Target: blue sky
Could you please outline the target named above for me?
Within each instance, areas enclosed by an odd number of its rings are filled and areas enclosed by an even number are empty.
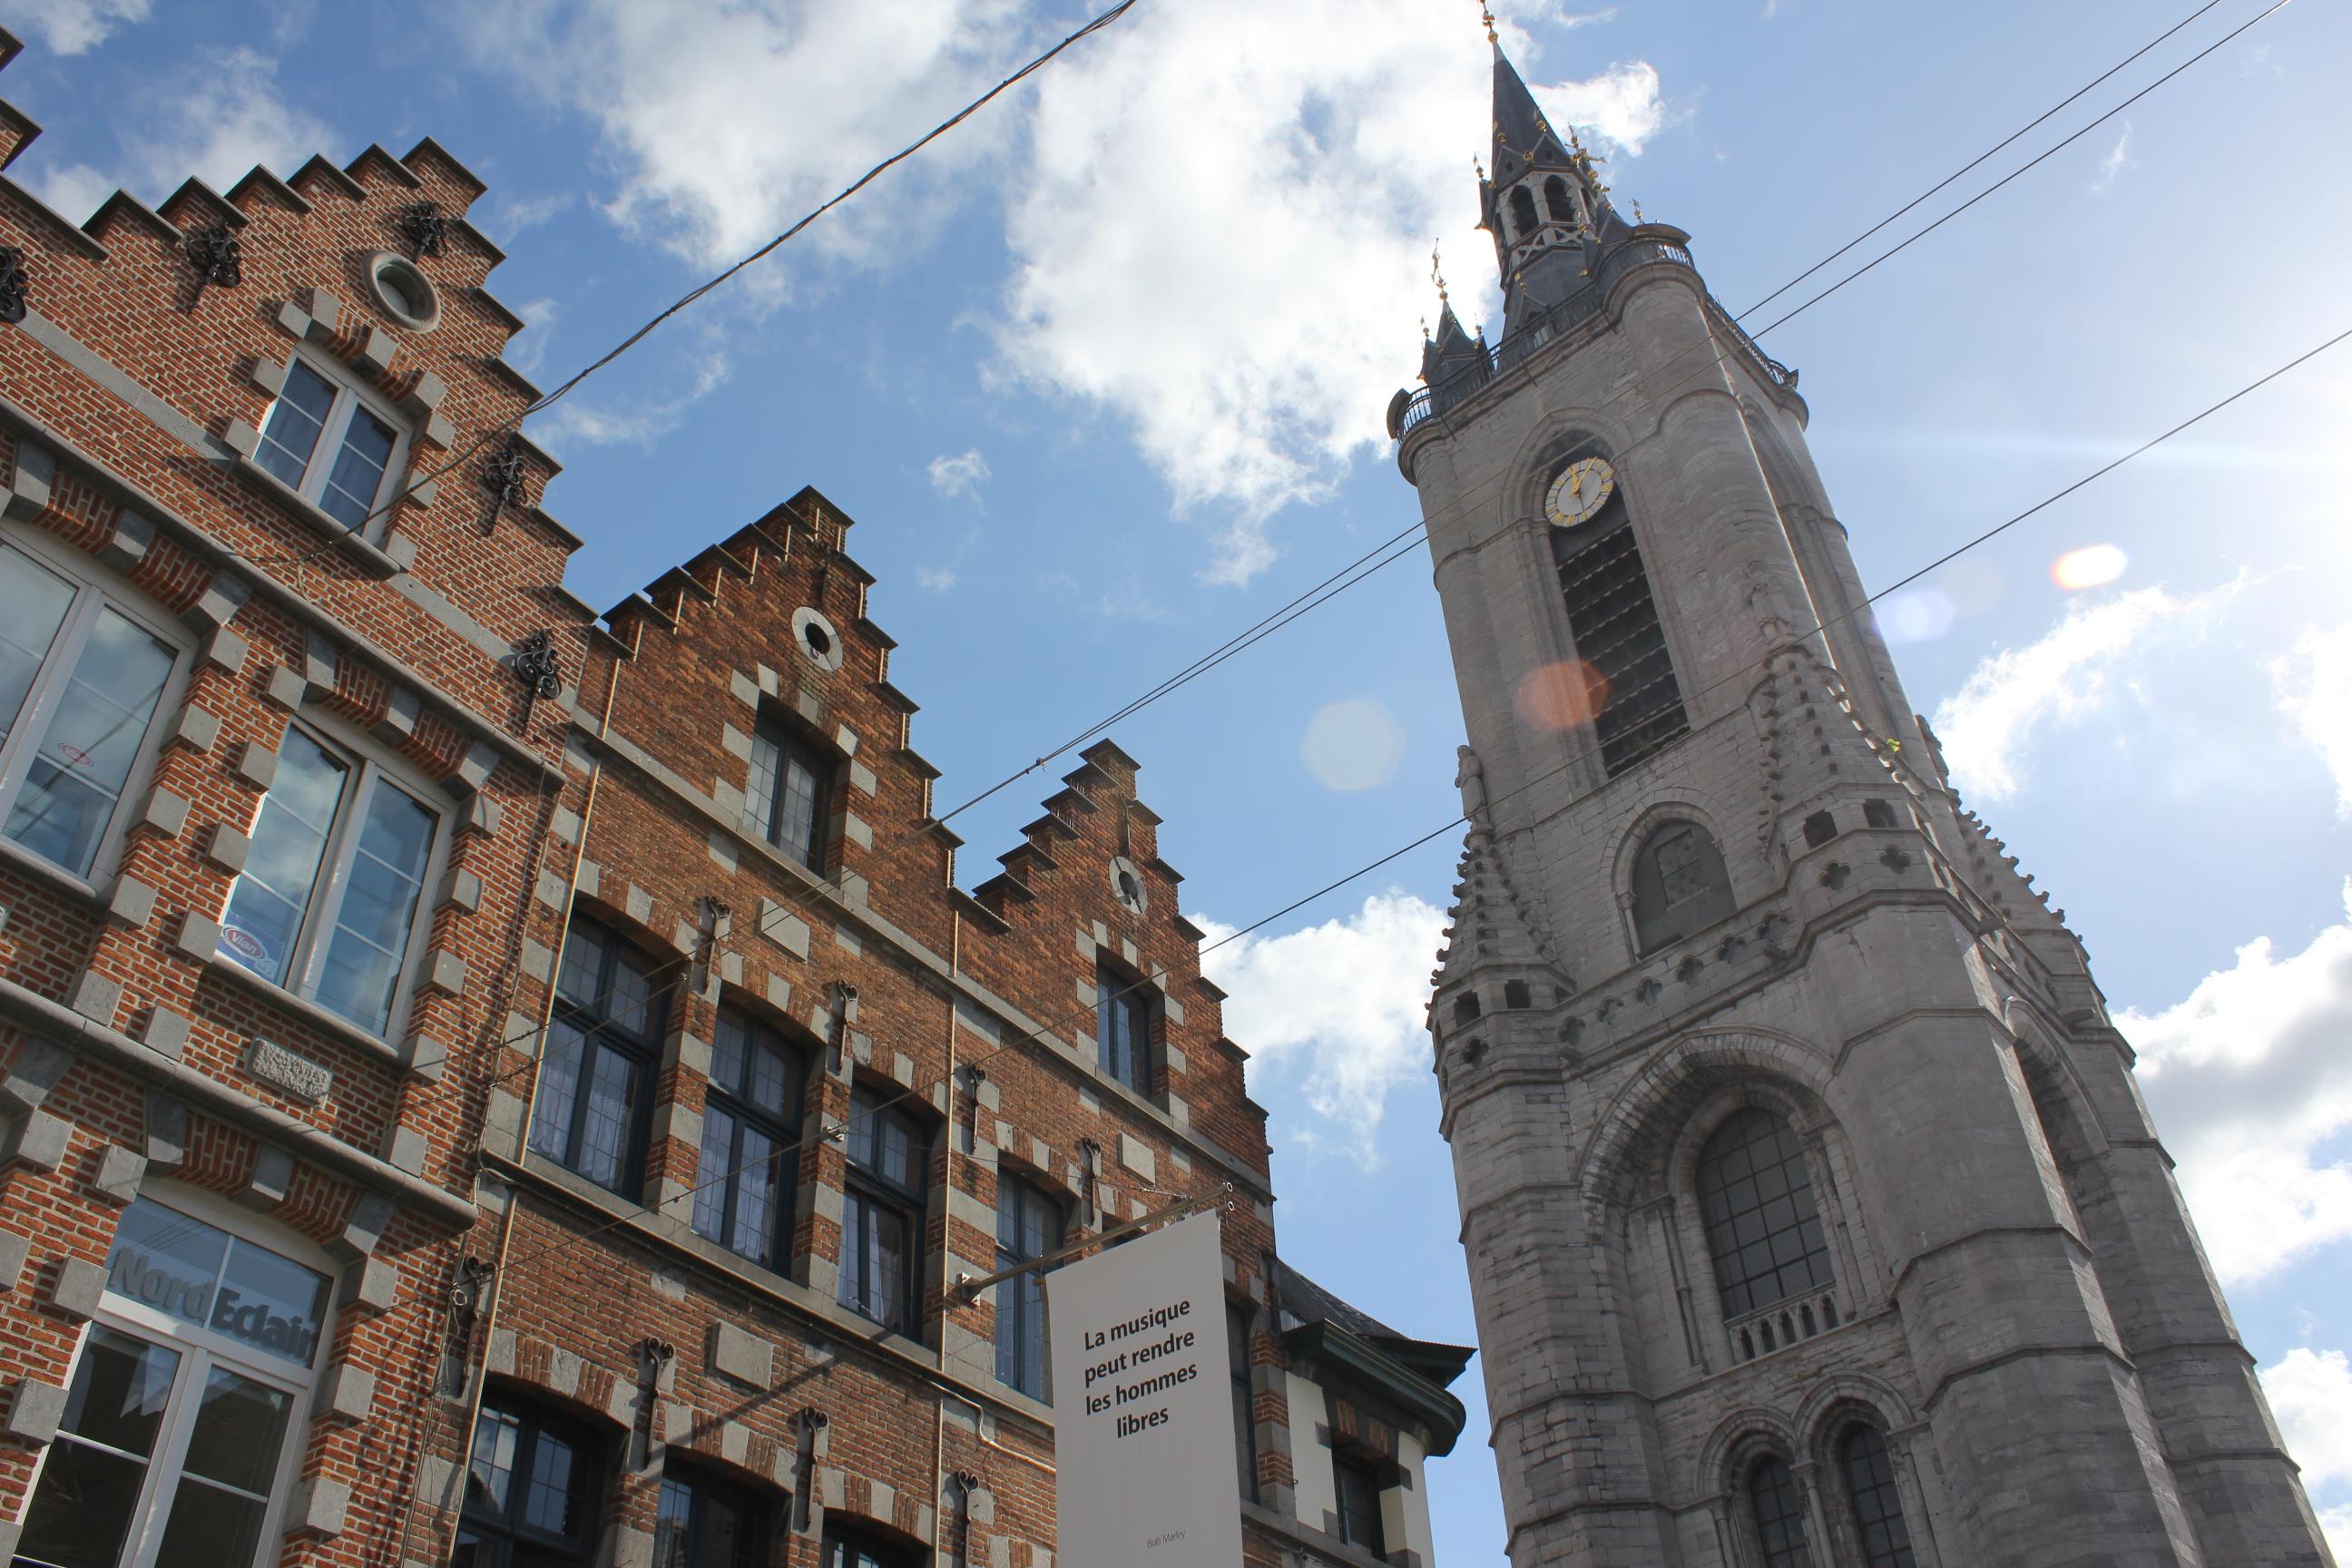
[[[1412,380],[1435,236],[1457,300],[1491,316],[1496,292],[1470,183],[1487,130],[1486,47],[1470,0],[1143,0],[1129,18],[677,323],[532,427],[570,466],[548,504],[589,541],[571,582],[604,605],[809,482],[849,510],[925,754],[944,767],[942,802],[974,794],[1415,518],[1380,429],[1388,393]],[[1885,612],[1912,700],[1937,724],[1968,795],[2072,918],[2142,1056],[2147,1094],[2317,1501],[2352,1538],[2352,612],[2344,608],[2352,351],[2347,345],[1935,575]],[[473,216],[513,253],[492,286],[535,324],[510,355],[550,383],[1070,27],[1080,12],[1008,0],[401,6],[8,0],[0,16],[35,46],[0,87],[49,130],[12,173],[79,218],[118,184],[154,201],[192,170],[224,186],[248,167],[437,137],[492,184]],[[1803,374],[1815,451],[1869,584],[1883,585],[2344,327],[2352,194],[2331,165],[2352,139],[2352,16],[2300,0],[1766,342]],[[1661,0],[1581,15],[1558,4],[1506,5],[1506,38],[1554,118],[1587,127],[1622,202],[1687,228],[1713,290],[1740,310],[2194,8],[2097,0],[1927,7],[1820,0]],[[1199,917],[1226,928],[1250,921],[1451,817],[1458,711],[1425,560],[1412,556],[1118,729]],[[1301,1268],[1407,1331],[1466,1342],[1472,1333],[1419,1008],[1456,847],[1446,838],[1214,955],[1275,1127],[1285,1249]],[[1473,1431],[1432,1479],[1441,1555],[1454,1568],[1501,1561],[1501,1516],[1472,1377]],[[1969,194],[2262,8],[2230,0],[1969,182]],[[1028,781],[958,820],[977,881],[1043,792]],[[2113,580],[2070,593],[2051,576],[2062,553],[2104,544],[2125,558]]]

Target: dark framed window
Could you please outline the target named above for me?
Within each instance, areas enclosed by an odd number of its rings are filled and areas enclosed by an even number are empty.
[[[847,1167],[842,1225],[842,1251],[837,1292],[839,1302],[893,1331],[912,1334],[918,1322],[919,1260],[926,1200],[923,1184],[928,1179],[927,1139],[921,1124],[898,1107],[884,1105],[877,1094],[862,1089],[854,1093],[846,1138]]]
[[[1662,824],[1650,833],[1634,857],[1631,890],[1637,946],[1643,953],[1694,934],[1735,912],[1736,904],[1725,861],[1712,836],[1697,823],[1676,819]]]
[[[1047,1384],[1044,1271],[1040,1268],[1003,1280],[995,1287],[996,1376],[1005,1384],[1041,1401],[1050,1398]],[[998,1184],[996,1268],[1004,1269],[1030,1262],[1059,1249],[1064,1242],[1064,1215],[1060,1205],[1035,1185],[1002,1173]]]
[[[1380,1500],[1382,1485],[1376,1467],[1350,1453],[1334,1450],[1334,1473],[1340,1540],[1380,1557],[1387,1555]]]
[[[460,1528],[450,1568],[585,1568],[593,1561],[598,1531],[601,1447],[582,1427],[495,1393],[485,1400],[475,1426]]]
[[[1811,1568],[1801,1504],[1790,1466],[1779,1457],[1769,1457],[1758,1462],[1749,1474],[1748,1491],[1759,1538],[1762,1568]]]
[[[672,1465],[666,1468],[659,1493],[652,1568],[763,1568],[766,1557],[766,1521],[770,1510],[744,1489],[730,1486]]]
[[[778,721],[762,721],[754,731],[745,812],[751,829],[815,872],[826,869],[834,763],[799,731]]]
[[[1891,1458],[1882,1432],[1866,1423],[1856,1423],[1847,1430],[1839,1449],[1858,1534],[1867,1568],[1915,1568],[1915,1562]]]
[[[824,1536],[823,1568],[912,1568],[918,1559],[913,1552],[867,1532],[845,1527],[828,1527]]]
[[[1151,1093],[1151,988],[1149,984],[1105,963],[1098,963],[1097,975],[1098,1064],[1105,1074],[1147,1097]]]
[[[1553,530],[1552,547],[1576,655],[1582,663],[1594,714],[1592,727],[1607,775],[1615,776],[1688,731],[1688,723],[1663,626],[1621,489],[1595,515],[1576,528]]]
[[[623,1196],[635,1197],[641,1180],[650,1121],[650,1089],[665,1026],[666,1009],[649,965],[613,933],[583,919],[568,931],[557,981],[557,998],[543,1054],[530,1135],[533,1150]]]
[[[778,1031],[730,1008],[719,1014],[704,1115],[692,1225],[695,1231],[761,1265],[775,1268],[789,1260],[796,1147],[803,1116],[805,1058]]]
[[[407,434],[352,385],[331,379],[299,357],[289,362],[281,393],[266,419],[254,459],[263,468],[354,531],[366,528],[389,480],[399,473],[407,445]]]
[[[1770,1110],[1750,1105],[1733,1113],[1709,1138],[1700,1155],[1696,1186],[1726,1317],[1730,1319],[1832,1283],[1832,1270],[1802,1148],[1789,1122]]]
[[[1251,1320],[1248,1310],[1229,1302],[1226,1307],[1229,1361],[1240,1495],[1253,1501],[1260,1500],[1250,1350]]]

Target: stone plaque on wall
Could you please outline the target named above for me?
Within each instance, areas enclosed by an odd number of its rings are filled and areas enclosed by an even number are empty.
[[[270,1040],[256,1037],[250,1042],[243,1067],[252,1077],[312,1104],[324,1100],[331,1090],[332,1070]]]

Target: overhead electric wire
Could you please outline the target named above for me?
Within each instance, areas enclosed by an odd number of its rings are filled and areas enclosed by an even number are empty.
[[[1076,44],[1120,19],[1139,0],[1119,0],[973,100],[917,140],[881,160],[824,202],[729,266],[692,288],[558,386],[532,400],[519,413],[491,424],[473,441],[431,470],[404,485],[401,489],[370,511],[352,531],[356,533],[425,487],[453,471],[499,435],[519,433],[523,421],[543,412],[679,313],[778,249],[892,168],[916,155]],[[304,565],[336,547],[331,542],[293,559],[290,564]]]
[[[1762,658],[1741,665],[1693,691],[1685,700],[1692,703],[1737,679],[1765,670],[1785,650],[1855,617],[1878,601],[1989,542],[2352,337],[2350,327],[2306,350],[1875,593],[1839,615],[1822,619]],[[1203,955],[1241,939],[1470,822],[1466,814],[1456,816],[1198,950]],[[556,1254],[658,1211],[642,1204],[630,1215],[615,1215],[503,1266],[510,1270]],[[842,1138],[853,1123],[946,1084],[941,1078],[879,1098],[815,1136],[819,1142]],[[814,1139],[804,1133],[768,1152],[704,1181],[670,1200],[677,1203],[805,1148]],[[973,1068],[1033,1041],[1100,1005],[1087,1005],[968,1059],[962,1066]],[[1570,758],[1490,797],[1489,807],[1518,795],[1569,771],[1577,762]],[[1152,983],[1139,980],[1111,994],[1121,997]]]
[[[1913,210],[2027,134],[2218,5],[2224,0],[2206,0],[2205,4],[2010,135],[1786,282],[1734,317],[1742,321]]]

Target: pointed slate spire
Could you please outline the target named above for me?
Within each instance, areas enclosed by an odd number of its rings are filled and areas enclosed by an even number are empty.
[[[1515,180],[1533,168],[1572,169],[1575,162],[1551,128],[1514,65],[1496,42],[1493,48],[1493,121],[1492,179],[1498,186]]]

